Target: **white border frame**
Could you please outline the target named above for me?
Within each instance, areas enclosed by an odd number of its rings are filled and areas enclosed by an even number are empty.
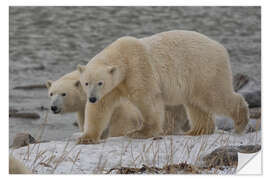
[[[262,76],[262,106],[267,108],[268,100],[270,100],[269,96],[270,89],[266,79],[270,76],[270,71],[268,70],[270,58],[268,53],[269,47],[266,40],[270,40],[269,34],[270,30],[269,25],[270,10],[268,0],[228,0],[224,1],[218,0],[158,0],[118,0],[78,0],[74,1],[70,0],[16,0],[11,0],[9,3],[1,4],[0,8],[2,29],[0,27],[1,33],[1,74],[1,81],[4,86],[1,86],[1,108],[0,106],[2,121],[1,132],[3,144],[1,150],[1,154],[3,162],[1,165],[1,171],[5,176],[4,178],[42,178],[48,178],[46,175],[34,175],[28,176],[18,175],[8,176],[8,148],[6,148],[8,144],[8,131],[9,127],[8,118],[8,111],[9,95],[8,88],[4,85],[9,84],[8,80],[9,74],[9,54],[8,44],[9,36],[8,29],[9,23],[8,10],[9,6],[262,6],[262,32],[261,36],[262,46],[262,59],[261,64]],[[268,139],[270,131],[266,129],[270,128],[269,121],[269,113],[263,109],[262,120],[263,128],[263,136],[262,138],[264,153],[262,158],[269,161],[269,143],[263,139]],[[263,168],[264,166],[263,176],[244,176],[245,180],[247,178],[256,178],[265,177],[270,174],[270,170],[265,170],[270,166],[265,164],[268,162],[263,161]],[[80,176],[80,178],[106,177],[109,178],[138,178],[138,176],[95,176]],[[186,176],[177,176],[171,175],[170,177],[160,176],[156,176],[153,178],[173,178],[171,179],[187,178]],[[243,176],[220,176],[220,178],[238,178]],[[216,176],[203,175],[198,178],[216,178]],[[195,178],[199,176],[191,175],[188,178]],[[74,179],[74,175],[64,177]],[[49,178],[57,178],[56,176],[50,176]],[[147,178],[147,176],[140,176],[140,178]]]

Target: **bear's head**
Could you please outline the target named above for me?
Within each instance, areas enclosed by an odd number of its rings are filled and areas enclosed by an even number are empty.
[[[79,65],[77,66],[77,70],[81,73],[80,78],[80,82],[83,88],[83,89],[87,96],[87,101],[91,103],[95,103],[102,99],[103,97],[113,90],[116,86],[120,84],[124,77],[122,69],[118,66],[110,65],[100,65],[100,64],[97,66],[93,64],[88,64],[87,66]]]
[[[79,80],[65,79],[67,80],[60,79],[55,81],[54,82],[50,80],[47,81],[46,85],[48,89],[48,95],[51,100],[50,104],[50,108],[53,113],[56,114],[60,113],[60,114],[79,111],[84,106],[86,102],[86,98],[85,93],[84,93]]]

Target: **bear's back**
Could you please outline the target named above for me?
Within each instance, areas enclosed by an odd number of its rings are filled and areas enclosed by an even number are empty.
[[[75,71],[74,71],[70,73],[66,74],[59,79],[60,81],[60,79],[63,80],[69,80],[67,79],[74,80],[79,80],[80,78],[80,74],[77,70]]]

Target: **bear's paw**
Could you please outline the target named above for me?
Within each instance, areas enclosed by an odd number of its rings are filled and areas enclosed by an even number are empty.
[[[98,144],[98,142],[97,138],[94,138],[88,135],[83,135],[77,139],[77,144]]]

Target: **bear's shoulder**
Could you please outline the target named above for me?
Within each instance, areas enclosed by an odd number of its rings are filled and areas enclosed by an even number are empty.
[[[134,37],[130,36],[126,36],[122,37],[116,40],[113,44],[113,46],[119,47],[125,49],[129,49],[127,48],[132,47],[136,46],[141,45],[141,41],[138,39]]]

